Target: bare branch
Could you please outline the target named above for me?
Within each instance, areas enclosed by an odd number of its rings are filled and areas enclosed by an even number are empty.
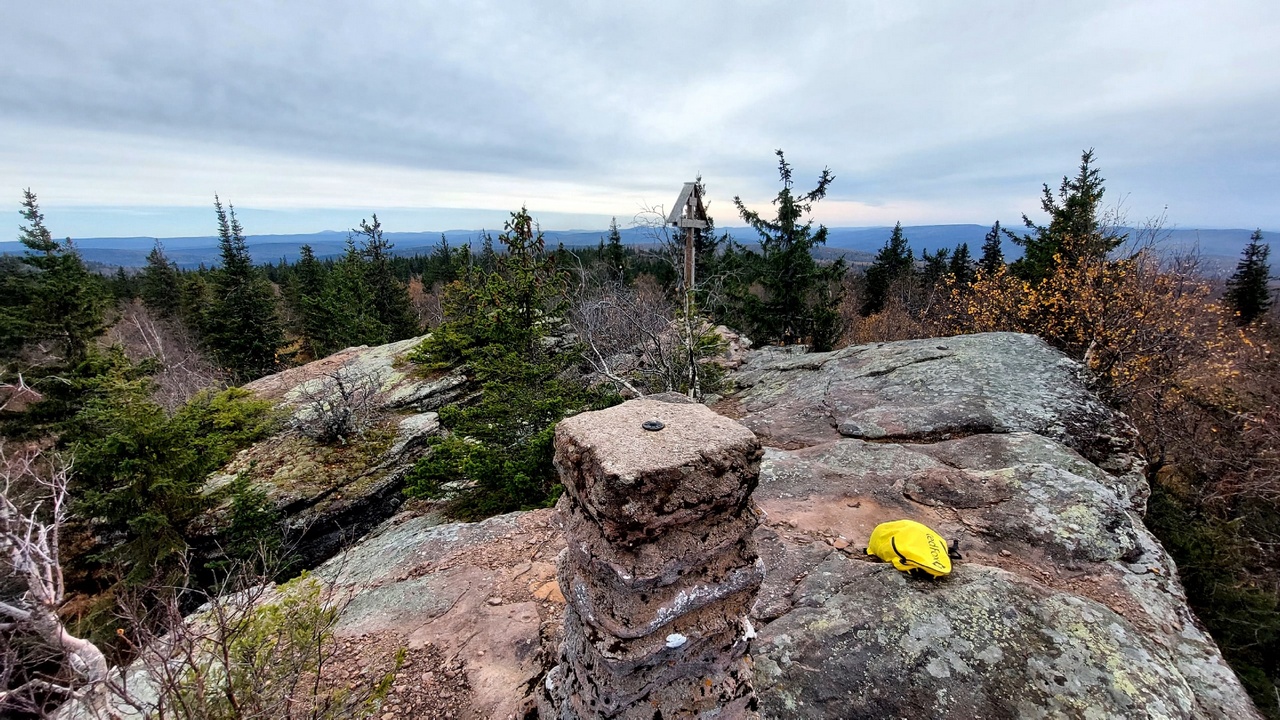
[[[352,439],[363,435],[379,408],[378,391],[382,381],[380,375],[357,375],[343,367],[323,377],[303,384],[300,388],[303,399],[302,406],[295,416],[295,427],[301,433],[320,442],[345,444]]]
[[[136,300],[124,307],[120,317],[107,332],[105,341],[121,347],[129,359],[135,362],[152,359],[160,363],[162,369],[153,376],[154,388],[153,399],[171,414],[202,389],[225,387],[228,378],[204,353],[186,326],[178,318],[159,317],[140,301]]]
[[[0,603],[0,611],[23,624],[36,638],[61,652],[78,683],[91,697],[90,706],[101,704],[101,685],[107,677],[108,667],[104,654],[92,642],[70,635],[57,612],[64,599],[63,572],[59,555],[59,536],[67,514],[66,498],[71,474],[71,465],[56,457],[43,457],[39,449],[30,446],[11,453],[0,443],[0,550],[8,561],[9,570],[23,584],[25,591],[16,604]]]

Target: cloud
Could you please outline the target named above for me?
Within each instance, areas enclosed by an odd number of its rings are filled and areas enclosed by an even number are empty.
[[[407,2],[78,3],[49,0],[9,7],[0,41],[0,188],[33,186],[54,205],[199,205],[216,189],[247,208],[368,207],[507,208],[523,203],[570,217],[630,216],[641,203],[668,203],[681,183],[701,171],[722,217],[733,194],[764,203],[777,190],[772,151],[782,146],[803,178],[830,166],[838,177],[828,215],[843,224],[885,223],[889,208],[917,214],[902,221],[984,222],[1033,209],[1038,185],[1072,171],[1081,149],[1094,146],[1111,187],[1187,223],[1280,224],[1279,184],[1280,54],[1272,41],[1280,25],[1280,6],[1261,0],[1226,4],[1156,1],[1072,4],[876,2],[781,5],[775,3]]]

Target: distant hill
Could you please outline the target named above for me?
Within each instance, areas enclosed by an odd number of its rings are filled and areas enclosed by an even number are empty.
[[[299,259],[301,245],[310,245],[318,258],[335,257],[344,253],[348,233],[344,231],[323,231],[309,234],[248,235],[245,240],[256,263],[276,262],[283,258],[291,262]],[[124,237],[120,238],[72,238],[84,260],[125,267],[142,267],[156,240],[148,237]],[[483,230],[448,230],[416,232],[386,232],[385,237],[395,245],[393,252],[398,255],[426,254],[432,252],[444,234],[451,245],[480,244]],[[161,238],[166,255],[184,269],[213,265],[219,262],[218,238],[214,236]],[[607,234],[608,230],[594,231],[544,231],[547,246],[553,247],[562,242],[569,247],[596,246]],[[624,244],[631,245],[649,244],[651,240],[640,228],[620,229]],[[19,254],[24,250],[20,242],[0,242],[0,254]],[[499,232],[490,232],[496,239]]]
[[[1174,229],[1166,232],[1160,247],[1170,253],[1198,247],[1208,273],[1230,272],[1252,231],[1243,229]],[[319,258],[339,256],[345,249],[346,231],[324,231],[310,234],[252,235],[245,238],[255,262],[297,261],[301,245],[310,244]],[[842,256],[854,264],[868,263],[892,233],[892,227],[830,227],[827,247],[815,253],[824,259]],[[947,224],[943,225],[904,226],[903,231],[917,254],[967,243],[975,258],[990,227],[973,224]],[[141,267],[156,240],[152,237],[73,239],[85,260],[114,266]],[[395,255],[429,254],[444,234],[452,246],[480,242],[481,230],[449,230],[416,232],[387,232],[386,237],[395,244]],[[215,265],[219,258],[216,236],[162,238],[166,254],[182,268]],[[552,247],[562,242],[567,247],[595,247],[607,234],[607,230],[544,231],[547,244]],[[620,229],[624,244],[632,246],[652,244],[652,236],[643,228]],[[755,232],[745,227],[722,227],[738,241],[752,246],[756,241]],[[0,254],[20,254],[24,248],[16,241],[0,242]],[[1020,256],[1020,249],[1005,239],[1004,252],[1009,260]],[[1280,239],[1280,232],[1264,231],[1266,239]]]
[[[1167,257],[1195,250],[1200,255],[1200,271],[1211,277],[1225,277],[1233,271],[1244,247],[1253,231],[1246,229],[1186,229],[1177,228],[1164,231],[1160,234],[1158,246]],[[971,254],[977,259],[989,227],[970,224],[904,226],[903,231],[917,255],[926,250],[931,252],[941,248],[953,248],[962,242],[968,243]],[[892,232],[892,227],[872,227],[868,228],[829,228],[828,247],[873,254],[881,248]],[[1007,261],[1021,257],[1021,249],[1005,237],[1002,249]],[[1264,239],[1280,241],[1280,231],[1263,230]],[[1124,228],[1131,238],[1138,238],[1137,228]],[[855,264],[863,261],[851,253],[846,259]],[[1014,232],[1021,232],[1022,227],[1013,227]]]

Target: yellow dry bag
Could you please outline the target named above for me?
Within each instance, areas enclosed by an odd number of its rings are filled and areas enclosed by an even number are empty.
[[[950,573],[952,559],[961,559],[955,546],[949,548],[945,539],[932,529],[918,522],[907,520],[880,523],[872,532],[866,552],[892,563],[899,570],[910,573],[920,571],[936,577]]]

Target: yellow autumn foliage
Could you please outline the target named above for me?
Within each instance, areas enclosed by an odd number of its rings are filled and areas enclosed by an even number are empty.
[[[1016,278],[1003,267],[993,274],[980,273],[972,286],[950,285],[948,300],[939,320],[939,330],[950,334],[992,331],[1015,331],[1035,334],[1086,365],[1102,383],[1104,390],[1119,399],[1168,381],[1170,374],[1186,366],[1191,355],[1201,355],[1204,324],[1217,316],[1206,304],[1208,287],[1188,273],[1162,270],[1153,252],[1142,250],[1122,259],[1084,258],[1068,263],[1058,256],[1055,270],[1038,284]]]

